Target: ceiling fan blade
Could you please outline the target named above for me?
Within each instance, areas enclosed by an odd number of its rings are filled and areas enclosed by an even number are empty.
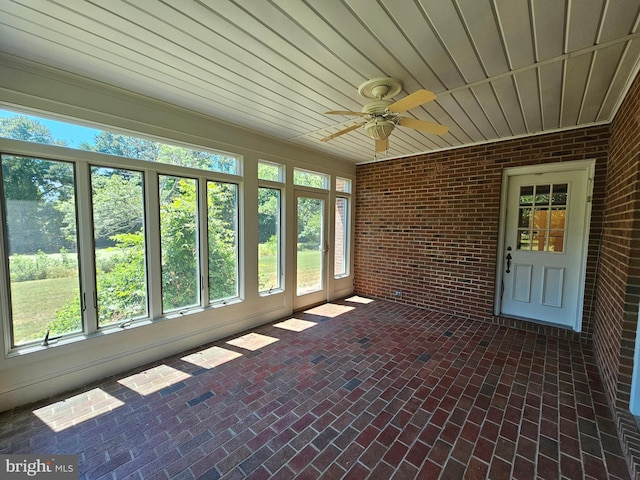
[[[395,113],[403,112],[411,109],[415,107],[434,100],[436,96],[433,92],[423,89],[415,92],[395,102],[388,106],[388,110]]]
[[[445,135],[448,131],[448,127],[440,124],[425,121],[412,118],[400,118],[397,123],[401,126],[416,129],[428,133],[439,135]]]
[[[368,114],[363,112],[345,111],[329,111],[324,113],[326,114],[345,115],[346,115],[367,116]]]
[[[349,132],[358,128],[363,124],[359,123],[339,131],[333,134],[321,139],[322,142],[326,142],[331,140],[339,136]]]
[[[386,139],[380,140],[376,140],[375,145],[375,152],[377,153],[381,153],[387,151],[389,147],[389,138],[387,137]]]

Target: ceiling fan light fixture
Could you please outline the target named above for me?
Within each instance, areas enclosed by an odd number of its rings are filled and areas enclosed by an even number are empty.
[[[365,131],[367,135],[371,138],[375,140],[384,140],[388,138],[394,129],[395,125],[393,121],[388,120],[381,118],[376,117],[367,122],[364,126]]]

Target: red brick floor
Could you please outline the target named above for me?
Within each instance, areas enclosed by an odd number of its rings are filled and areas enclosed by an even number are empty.
[[[131,371],[49,401],[0,414],[0,453],[79,454],[80,479],[188,479],[263,479],[314,478],[339,479],[481,479],[629,479],[593,356],[581,344],[377,300],[364,304],[355,297],[295,315],[295,320],[278,322]]]

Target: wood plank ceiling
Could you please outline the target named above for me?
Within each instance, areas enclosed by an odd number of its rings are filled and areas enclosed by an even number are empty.
[[[376,157],[384,159],[611,121],[640,64],[640,0],[192,0],[0,0],[0,51],[79,74],[181,106],[281,139],[360,163],[374,159],[374,143],[361,128],[324,143],[320,139],[353,124],[355,117],[325,115],[328,110],[360,110],[367,101],[357,93],[358,85],[373,77],[390,76],[401,80],[404,87],[395,100],[421,88],[435,91],[437,100],[407,111],[407,116],[448,125],[449,132],[441,137],[398,126],[391,135],[389,151]]]

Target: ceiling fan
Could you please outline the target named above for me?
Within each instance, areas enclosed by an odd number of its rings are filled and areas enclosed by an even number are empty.
[[[424,132],[439,135],[448,133],[448,127],[439,124],[408,117],[400,117],[399,114],[435,99],[436,95],[430,91],[421,89],[395,102],[389,100],[402,90],[402,83],[398,80],[388,77],[379,77],[364,82],[358,89],[359,95],[374,100],[364,105],[361,112],[345,111],[330,111],[325,113],[340,115],[352,115],[364,117],[357,123],[320,140],[325,142],[363,126],[367,135],[376,141],[375,146],[375,153],[388,151],[389,143],[389,137],[396,126],[412,128]]]

